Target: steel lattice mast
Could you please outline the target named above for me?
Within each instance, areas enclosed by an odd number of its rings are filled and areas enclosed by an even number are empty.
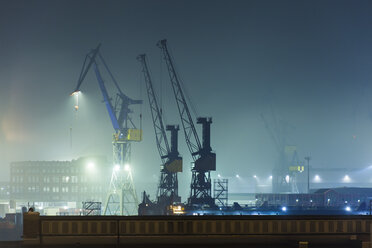
[[[163,122],[161,109],[159,107],[147,63],[145,54],[141,54],[136,58],[140,61],[146,84],[146,88],[152,117],[156,140],[156,142],[160,157],[162,161],[161,174],[157,195],[158,203],[161,211],[165,211],[165,206],[169,206],[174,202],[180,202],[181,200],[178,194],[178,182],[177,173],[182,171],[182,159],[179,155],[178,148],[178,132],[179,128],[178,125],[167,125],[166,129],[171,132],[171,147],[169,145]]]
[[[130,114],[132,111],[128,106],[135,104],[142,104],[142,100],[134,100],[125,95],[121,90],[113,75],[99,52],[100,43],[97,48],[88,53],[84,61],[76,89],[72,94],[80,92],[80,87],[92,65],[101,91],[103,96],[106,107],[115,132],[113,135],[113,170],[110,184],[104,211],[104,215],[133,215],[137,214],[138,199],[136,193],[131,172],[131,168],[129,167],[131,146],[131,142],[137,142],[142,140],[142,130],[137,129],[131,119]],[[109,96],[97,62],[98,60],[102,63],[114,84],[118,92],[116,95],[115,104],[112,104],[112,100]]]
[[[190,196],[188,200],[188,206],[199,205],[208,205],[213,208],[215,205],[214,199],[212,198],[211,187],[210,171],[214,171],[216,168],[216,154],[212,152],[210,145],[210,125],[213,119],[202,117],[197,118],[197,123],[202,124],[203,134],[203,144],[201,144],[192,119],[182,88],[167,47],[167,40],[160,40],[157,44],[162,51],[163,57],[166,62],[171,83],[173,91],[176,101],[184,132],[187,145],[194,161],[194,165],[192,169],[192,176]]]

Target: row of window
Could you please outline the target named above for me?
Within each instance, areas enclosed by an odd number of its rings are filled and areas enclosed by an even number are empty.
[[[69,168],[45,168],[32,167],[28,168],[11,168],[11,172],[14,173],[33,173],[37,174],[42,172],[43,173],[80,173],[80,168],[73,168],[75,167]]]
[[[63,193],[67,193],[71,192],[74,193],[78,193],[79,191],[82,193],[92,192],[99,193],[103,192],[102,187],[103,186],[98,186],[86,187],[88,186],[80,187],[76,186],[68,187],[67,186],[61,187],[53,186],[55,187],[43,186],[45,187],[33,186],[24,187],[20,186],[13,186],[12,189],[13,192],[18,193],[29,192],[33,193],[44,192],[49,193],[47,192],[59,193],[59,192]]]
[[[44,182],[45,183],[60,183],[58,182],[67,183],[77,183],[79,182],[84,183],[88,182],[89,177],[85,176],[36,176],[21,176],[15,175],[17,176],[12,176],[11,180],[12,182],[21,183],[25,182],[32,183]]]

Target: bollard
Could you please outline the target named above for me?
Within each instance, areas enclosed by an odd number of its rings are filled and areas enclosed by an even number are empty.
[[[37,212],[29,213],[25,212],[27,213],[23,213],[23,238],[24,244],[34,245],[36,244],[40,244],[40,220],[39,213]]]

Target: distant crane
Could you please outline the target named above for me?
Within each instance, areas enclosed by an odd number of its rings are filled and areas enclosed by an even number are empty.
[[[140,61],[146,84],[147,93],[152,117],[156,140],[156,142],[160,157],[162,161],[160,181],[157,193],[157,214],[166,214],[166,207],[171,205],[175,202],[177,203],[181,202],[181,198],[178,194],[178,182],[177,173],[182,171],[182,159],[179,154],[178,149],[178,137],[179,125],[167,125],[165,129],[171,132],[171,147],[169,145],[164,126],[162,116],[161,109],[159,108],[157,99],[147,64],[146,54],[141,54],[136,58]]]
[[[86,55],[76,88],[71,95],[80,93],[80,87],[86,76],[90,68],[93,67],[110,119],[114,129],[113,140],[113,170],[107,198],[104,210],[104,215],[133,215],[137,214],[138,201],[129,164],[130,160],[131,142],[138,142],[142,140],[142,130],[136,128],[130,116],[132,111],[128,106],[136,104],[142,104],[142,100],[135,100],[129,97],[122,92],[118,84],[99,51],[101,43],[98,46]],[[105,84],[98,66],[98,61],[100,61],[112,80],[117,90],[117,92],[114,106],[112,103],[112,98],[109,97]]]
[[[274,193],[278,193],[289,192],[298,193],[297,180],[297,175],[294,174],[301,171],[303,167],[302,165],[298,160],[298,158],[295,146],[288,146],[287,141],[287,134],[289,126],[287,123],[280,123],[277,119],[274,111],[271,105],[270,106],[272,119],[271,126],[268,121],[262,113],[261,118],[263,121],[266,129],[272,140],[273,141],[278,154],[278,159],[276,164],[273,169],[272,182],[272,188]]]
[[[212,196],[211,191],[211,184],[210,171],[216,171],[216,154],[212,152],[210,144],[210,126],[212,122],[212,118],[201,117],[197,118],[197,123],[202,125],[203,143],[201,144],[197,133],[186,101],[175,69],[167,47],[167,42],[165,39],[156,43],[163,53],[163,57],[167,65],[169,75],[173,91],[176,101],[184,132],[185,134],[186,143],[192,156],[194,163],[192,170],[192,176],[190,197],[188,199],[188,206],[191,207],[195,205],[206,205],[211,207],[215,207],[215,201]]]

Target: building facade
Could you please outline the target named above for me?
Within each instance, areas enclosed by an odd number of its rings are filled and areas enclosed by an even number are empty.
[[[84,157],[76,160],[68,161],[32,161],[12,162],[10,166],[10,190],[11,198],[17,201],[30,202],[73,202],[80,203],[86,201],[99,201],[103,202],[109,185],[111,173],[111,167],[105,157]]]

